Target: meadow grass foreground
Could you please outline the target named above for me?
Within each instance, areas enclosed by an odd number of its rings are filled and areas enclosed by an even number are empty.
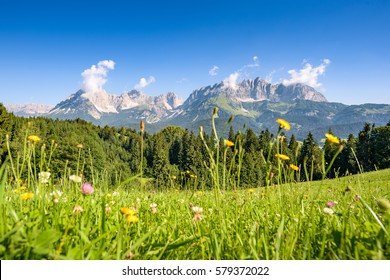
[[[287,176],[283,161],[283,154],[278,154],[278,183],[267,182],[269,186],[249,189],[229,188],[225,184],[230,173],[217,167],[219,152],[207,147],[210,154],[209,168],[215,184],[208,190],[189,189],[179,190],[178,185],[173,189],[157,190],[145,188],[147,179],[135,176],[115,186],[109,186],[103,174],[95,174],[89,183],[79,176],[79,163],[73,172],[66,169],[62,178],[54,178],[49,171],[52,148],[48,149],[48,156],[42,156],[40,162],[35,162],[35,149],[40,137],[26,135],[25,152],[23,156],[3,165],[0,171],[0,259],[164,259],[173,260],[267,259],[350,259],[354,260],[390,258],[390,207],[388,199],[390,192],[390,169],[329,180],[296,183]],[[240,145],[225,141],[225,146]],[[288,124],[280,122],[280,130]],[[289,166],[294,170],[299,167]]]

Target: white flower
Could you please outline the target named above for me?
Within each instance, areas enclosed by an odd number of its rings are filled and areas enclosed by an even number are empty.
[[[70,180],[76,183],[80,183],[82,182],[82,178],[79,176],[75,175],[71,175],[69,178]]]
[[[325,207],[323,210],[325,213],[330,215],[334,214],[334,211],[332,209]]]
[[[56,190],[52,192],[51,191],[50,196],[57,198],[62,196],[63,192],[59,191],[60,190]]]
[[[157,204],[155,203],[153,203],[151,204],[150,205],[151,208],[156,208],[157,206]]]
[[[38,174],[39,180],[42,183],[48,183],[49,181],[49,180],[51,173],[49,172],[41,172]]]
[[[192,206],[192,210],[196,213],[202,213],[203,212],[203,208],[202,208],[198,206],[194,206],[193,208]]]

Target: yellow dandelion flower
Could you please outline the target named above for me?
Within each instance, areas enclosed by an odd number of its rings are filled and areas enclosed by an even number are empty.
[[[133,215],[127,215],[127,217],[126,217],[128,222],[131,223],[135,223],[139,220],[137,216]]]
[[[286,160],[290,160],[290,159],[287,155],[281,154],[276,154],[275,156],[280,159],[286,161]]]
[[[277,119],[276,121],[280,126],[280,128],[283,128],[287,130],[287,131],[291,129],[289,128],[291,128],[289,123],[285,120],[283,119]]]
[[[172,174],[172,179],[175,180],[177,179],[177,176],[173,175]]]
[[[224,138],[224,142],[225,146],[231,147],[235,145],[234,144],[232,141],[225,139]]]
[[[121,208],[121,213],[125,215],[134,215],[136,213],[134,208],[130,208],[125,207]]]
[[[296,171],[299,171],[299,167],[293,164],[290,164],[290,168]]]
[[[255,189],[251,188],[252,189],[248,189],[249,194],[250,193],[254,193],[255,191]]]
[[[30,140],[34,142],[37,142],[41,140],[42,139],[38,136],[34,135],[30,135],[29,137],[28,135],[28,140]]]
[[[21,198],[25,200],[31,199],[34,195],[33,193],[28,192],[26,193],[21,194]]]
[[[20,190],[26,190],[28,188],[26,186],[22,186],[21,185]]]
[[[335,136],[331,134],[327,134],[329,133],[325,134],[326,137],[328,141],[330,141],[332,143],[336,144],[340,144],[340,140]]]

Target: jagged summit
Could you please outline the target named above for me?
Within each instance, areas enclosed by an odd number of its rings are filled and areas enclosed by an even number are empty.
[[[291,102],[297,100],[307,100],[319,102],[328,102],[324,95],[309,86],[299,83],[286,86],[282,84],[272,84],[259,78],[252,80],[244,80],[234,87],[228,86],[223,82],[210,86],[202,87],[193,91],[184,104],[184,106],[188,106],[193,102],[202,98],[208,97],[208,98],[216,96],[222,93],[226,94],[226,96],[234,100],[247,102],[254,101],[262,101],[267,100],[273,102]]]
[[[112,114],[121,114],[125,111],[133,110],[140,111],[147,111],[143,113],[150,117],[152,115],[153,120],[160,119],[166,115],[168,110],[172,110],[179,106],[183,103],[182,99],[178,97],[173,93],[164,94],[156,97],[148,96],[142,92],[137,90],[133,90],[126,92],[119,96],[109,94],[103,90],[96,92],[87,92],[80,90],[70,96],[65,100],[57,104],[48,114],[48,116],[62,118],[72,118],[77,117],[90,119],[92,118],[98,120],[105,116]]]

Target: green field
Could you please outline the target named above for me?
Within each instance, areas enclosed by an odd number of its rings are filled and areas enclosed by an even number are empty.
[[[183,190],[143,191],[133,188],[119,187],[115,190],[97,183],[92,194],[84,195],[80,192],[81,183],[66,181],[62,185],[40,184],[34,191],[22,184],[20,188],[3,181],[1,188],[0,259],[179,259],[201,260],[215,259],[354,259],[388,259],[390,255],[390,215],[386,205],[377,204],[379,199],[390,198],[390,170],[379,171],[325,181],[286,184],[260,188],[224,192]],[[333,214],[326,212],[325,208],[331,209]],[[23,195],[30,192],[34,196]]]

